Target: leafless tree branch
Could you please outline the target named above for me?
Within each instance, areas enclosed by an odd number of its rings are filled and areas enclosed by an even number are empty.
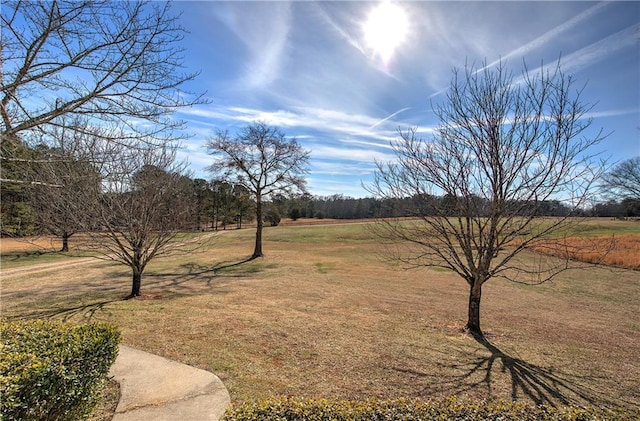
[[[502,62],[496,69],[467,67],[463,73],[456,70],[445,103],[435,106],[435,112],[441,121],[432,140],[422,139],[416,129],[400,130],[398,139],[391,144],[398,161],[387,163],[378,162],[375,183],[370,190],[380,198],[413,198],[414,207],[407,210],[407,214],[419,218],[412,222],[382,221],[377,227],[377,234],[393,245],[391,257],[411,266],[437,266],[452,270],[467,282],[470,288],[468,329],[480,336],[479,311],[482,284],[491,278],[500,277],[517,282],[541,283],[567,269],[566,260],[544,259],[538,262],[517,258],[535,242],[561,233],[576,220],[570,217],[585,204],[604,167],[588,151],[602,140],[602,132],[586,137],[586,130],[592,124],[587,114],[591,107],[580,102],[581,89],[574,91],[574,80],[560,71],[560,65],[533,75],[525,71],[517,81]],[[557,218],[539,218],[541,206],[551,201],[562,202],[568,212]]]

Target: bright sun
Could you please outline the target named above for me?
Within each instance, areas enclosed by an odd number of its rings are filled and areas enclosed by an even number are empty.
[[[363,27],[366,45],[387,65],[393,54],[395,49],[404,41],[408,32],[408,19],[406,14],[403,9],[389,1],[385,1],[374,8],[370,13],[366,22]]]

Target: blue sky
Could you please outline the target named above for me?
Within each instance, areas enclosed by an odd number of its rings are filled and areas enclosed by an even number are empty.
[[[388,142],[396,137],[398,127],[418,126],[429,138],[429,130],[438,124],[431,105],[442,102],[454,68],[463,68],[465,63],[495,62],[502,57],[518,76],[524,59],[531,70],[541,65],[554,65],[560,56],[562,69],[576,78],[578,87],[587,84],[581,100],[593,104],[593,128],[612,132],[596,151],[613,162],[640,155],[640,2],[391,2],[396,6],[371,15],[382,2],[361,2],[264,1],[260,2],[178,1],[172,6],[183,13],[180,23],[190,32],[185,39],[185,65],[202,72],[188,89],[206,92],[211,103],[184,110],[177,116],[185,120],[192,137],[183,144],[182,156],[187,156],[196,177],[211,178],[204,168],[212,162],[203,145],[217,128],[233,131],[257,119],[278,127],[288,136],[294,136],[311,154],[308,189],[314,195],[368,196],[361,184],[369,184],[375,169],[374,160],[390,161],[394,158]],[[385,47],[379,43],[398,38],[398,45]],[[370,18],[378,24],[366,25]]]

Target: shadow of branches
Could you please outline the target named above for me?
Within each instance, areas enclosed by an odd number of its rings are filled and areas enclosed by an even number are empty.
[[[18,319],[51,318],[59,319],[63,321],[80,320],[84,322],[92,322],[98,313],[104,310],[105,307],[109,304],[124,300],[124,298],[117,299],[67,306],[63,306],[36,310],[23,313]]]
[[[188,270],[186,277],[191,278],[206,275],[220,276],[224,274],[224,272],[230,269],[240,268],[244,265],[255,260],[252,256],[238,261],[231,260],[218,263],[212,266],[201,265],[190,263],[181,266]]]
[[[3,291],[4,298],[19,304],[4,314],[7,318],[18,319],[53,318],[70,321],[90,322],[102,318],[109,305],[129,299],[126,293],[130,286],[130,278],[125,269],[108,272],[98,279],[82,279],[74,283],[59,283],[32,289],[20,289],[13,291]],[[185,263],[167,273],[152,273],[144,274],[142,280],[142,296],[137,298],[143,300],[173,298],[173,297],[215,292],[222,293],[224,283],[231,278],[243,277],[261,271],[263,267],[258,262],[247,266],[245,265],[255,259],[243,258],[237,260],[225,261],[211,265],[201,265],[193,263]]]
[[[209,287],[220,286],[225,278],[237,278],[246,276],[263,270],[259,263],[246,265],[256,260],[250,257],[239,260],[232,260],[220,262],[213,265],[204,265],[193,263],[186,263],[179,266],[176,271],[151,273],[143,276],[143,290],[146,288],[168,288],[168,292],[175,294],[187,294],[201,291],[201,287]]]
[[[425,386],[418,392],[418,396],[428,396],[436,394],[459,395],[481,395],[488,399],[505,399],[505,382],[509,382],[508,398],[514,401],[523,399],[531,401],[537,405],[546,405],[554,407],[570,405],[590,405],[612,407],[618,406],[601,392],[603,381],[610,380],[603,376],[593,375],[571,374],[552,367],[541,367],[506,353],[485,338],[474,338],[489,352],[471,352],[467,349],[459,349],[457,355],[449,355],[436,364],[438,369],[431,374],[412,369],[394,367],[395,371],[413,376],[416,380],[423,379]]]

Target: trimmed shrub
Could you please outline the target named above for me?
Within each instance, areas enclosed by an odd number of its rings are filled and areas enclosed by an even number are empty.
[[[100,397],[108,376],[108,371],[117,356],[119,340],[119,334],[115,327],[106,324],[96,323],[79,326],[61,322],[40,320],[10,322],[0,318],[0,414],[2,420],[72,420],[85,419],[92,412]]]
[[[231,405],[223,417],[224,421],[338,421],[401,421],[458,420],[473,421],[478,420],[523,421],[585,421],[608,420],[637,420],[638,414],[595,408],[580,408],[570,407],[556,408],[511,402],[482,402],[460,401],[454,397],[428,401],[403,399],[389,400],[346,401],[324,399],[301,399],[289,398],[276,398]]]

